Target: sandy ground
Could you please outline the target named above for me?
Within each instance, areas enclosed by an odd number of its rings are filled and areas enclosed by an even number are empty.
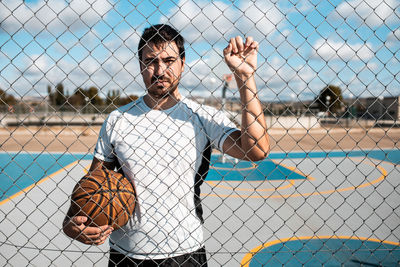
[[[316,151],[372,149],[390,149],[398,147],[400,138],[400,129],[392,128],[372,128],[368,129],[360,128],[353,128],[349,129],[339,128],[321,128],[317,129],[307,130],[292,129],[294,130],[272,129],[269,130],[271,145],[271,151],[282,151],[286,152],[295,151]],[[0,129],[0,151],[32,151],[39,152],[43,151],[54,152],[69,152],[92,153],[95,145],[100,128],[98,125],[91,127],[28,127],[6,128]]]

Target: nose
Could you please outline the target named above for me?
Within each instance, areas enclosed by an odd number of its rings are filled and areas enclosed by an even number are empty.
[[[160,61],[156,64],[155,65],[154,73],[156,76],[160,76],[164,75],[164,73],[167,68],[166,64],[162,61]]]

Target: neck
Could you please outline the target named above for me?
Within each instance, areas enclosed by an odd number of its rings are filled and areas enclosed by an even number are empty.
[[[178,93],[177,93],[173,95],[167,95],[160,98],[156,97],[152,96],[154,95],[146,94],[144,97],[144,101],[148,107],[149,106],[151,109],[160,110],[164,110],[168,109],[172,107],[180,101],[181,97],[182,96]]]

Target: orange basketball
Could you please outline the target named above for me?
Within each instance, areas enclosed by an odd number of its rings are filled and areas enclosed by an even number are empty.
[[[91,226],[111,225],[114,229],[118,229],[127,223],[135,208],[135,193],[134,188],[129,180],[121,174],[105,168],[90,172],[81,179],[76,185],[73,191],[71,199],[71,211],[74,216],[87,216],[88,220],[84,225]]]

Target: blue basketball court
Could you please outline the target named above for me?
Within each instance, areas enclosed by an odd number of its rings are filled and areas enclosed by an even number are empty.
[[[51,176],[67,167],[69,165],[77,161],[91,158],[91,156],[80,154],[69,154],[47,153],[33,153],[20,152],[16,153],[0,153],[0,203],[5,200],[30,188],[37,183],[43,182],[42,179]]]
[[[209,172],[202,189],[205,237],[210,266],[297,266],[302,264],[310,266],[330,265],[334,266],[383,265],[391,266],[400,263],[400,252],[398,239],[400,235],[399,220],[400,214],[390,207],[397,207],[399,199],[393,190],[400,185],[398,165],[400,161],[400,150],[347,151],[272,153],[265,161],[251,163],[217,155],[212,156]],[[2,214],[0,225],[7,235],[2,237],[3,249],[12,251],[14,256],[9,262],[22,265],[30,258],[63,262],[79,251],[86,252],[85,257],[80,257],[76,263],[98,262],[106,264],[107,245],[90,248],[67,239],[60,231],[60,226],[69,203],[69,196],[75,183],[91,163],[92,155],[51,153],[0,153],[0,207]],[[36,254],[29,247],[43,248],[43,240],[58,240],[57,246],[51,244]],[[28,214],[30,225],[23,224],[11,226],[21,219],[21,212]],[[30,235],[44,231],[49,235],[37,240]],[[64,256],[52,256],[58,245],[62,247]],[[50,221],[38,223],[42,218],[47,216]]]
[[[296,237],[265,244],[257,248],[243,259],[243,266],[248,266],[252,267],[261,266],[302,266],[306,265],[313,266],[397,266],[400,259],[400,254],[399,243],[354,237],[338,236],[327,237],[321,236],[319,237]]]

